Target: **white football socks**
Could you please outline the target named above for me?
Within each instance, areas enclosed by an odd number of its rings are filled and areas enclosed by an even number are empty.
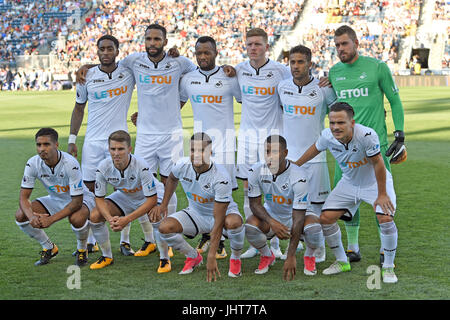
[[[16,220],[16,223],[23,232],[29,236],[34,239],[45,249],[49,250],[53,248],[53,244],[50,240],[46,233],[41,229],[36,228],[32,227],[29,221],[21,222],[17,222]]]

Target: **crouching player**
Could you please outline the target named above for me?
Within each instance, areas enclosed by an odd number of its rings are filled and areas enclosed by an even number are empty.
[[[90,212],[95,206],[94,196],[83,183],[79,162],[69,154],[58,150],[58,134],[53,128],[42,128],[35,135],[36,148],[38,154],[29,159],[26,164],[21,185],[19,208],[15,214],[16,223],[23,232],[41,244],[42,248],[40,259],[34,264],[38,266],[47,264],[51,258],[58,254],[58,248],[49,238],[43,229],[47,228],[67,216],[77,239],[76,264],[83,267],[87,262],[87,240],[89,229],[88,217]],[[36,179],[40,180],[48,192],[47,196],[40,197],[30,202],[30,197],[34,187]]]
[[[343,177],[329,195],[323,206],[320,220],[325,238],[336,258],[336,262],[322,272],[326,274],[334,274],[351,270],[350,266],[341,241],[341,232],[336,220],[340,219],[345,220],[351,220],[357,209],[362,201],[372,205],[380,226],[382,247],[385,254],[382,270],[383,282],[388,283],[394,283],[398,281],[394,271],[394,261],[397,245],[398,232],[393,219],[396,207],[396,195],[394,189],[392,176],[385,166],[380,150],[380,144],[378,136],[374,130],[359,124],[355,124],[353,107],[344,102],[339,102],[330,107],[329,118],[329,128],[322,131],[321,136],[295,163],[300,166],[327,148],[336,159],[343,172]]]
[[[105,223],[106,220],[114,232],[120,231],[131,222],[148,213],[157,203],[157,193],[158,183],[151,173],[148,164],[141,158],[130,153],[132,149],[130,135],[125,131],[119,130],[114,132],[109,136],[108,141],[110,157],[101,161],[97,169],[95,184],[95,197],[96,207],[92,210],[90,220],[93,232],[102,252],[102,256],[94,263],[89,267],[92,269],[101,269],[113,263],[112,251],[109,236],[109,231]],[[107,196],[107,184],[112,185],[116,190],[111,195]]]
[[[203,259],[200,253],[187,242],[183,237],[193,238],[199,234],[210,233],[211,237],[207,260],[207,282],[215,281],[220,274],[217,266],[216,253],[222,233],[230,239],[231,254],[228,276],[233,277],[241,276],[241,262],[240,257],[244,242],[245,232],[243,225],[243,220],[239,212],[237,205],[233,200],[231,178],[225,168],[211,161],[212,147],[212,140],[207,134],[200,132],[193,135],[190,142],[190,158],[186,157],[181,159],[174,165],[165,185],[165,192],[162,204],[150,212],[150,219],[153,223],[154,230],[159,229],[160,237],[169,245],[178,250],[186,256],[185,264],[180,274],[189,274],[202,263]],[[169,200],[175,191],[179,181],[180,181],[188,199],[189,207],[167,217],[167,209]]]
[[[286,159],[288,153],[286,141],[282,136],[272,135],[265,140],[265,162],[260,162],[252,166],[248,174],[250,207],[254,215],[248,219],[245,226],[247,239],[251,245],[260,251],[261,255],[259,266],[255,271],[256,274],[265,274],[271,265],[275,263],[275,257],[267,245],[267,240],[275,236],[281,239],[290,239],[286,260],[284,266],[284,279],[293,280],[296,273],[296,262],[295,253],[302,233],[303,233],[308,250],[304,257],[304,274],[309,275],[316,275],[314,251],[319,248],[323,237],[319,219],[313,212],[306,212],[307,204],[307,192],[308,188],[307,179],[307,174],[304,170],[293,165]],[[262,196],[266,202],[262,205]]]

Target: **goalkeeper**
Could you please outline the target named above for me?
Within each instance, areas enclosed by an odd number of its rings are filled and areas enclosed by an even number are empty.
[[[357,51],[359,43],[355,31],[348,26],[344,25],[335,30],[334,39],[337,53],[341,62],[336,64],[330,69],[328,78],[321,79],[321,86],[332,84],[339,102],[346,102],[353,106],[355,113],[355,122],[367,126],[375,130],[379,137],[381,146],[381,152],[387,169],[391,171],[390,164],[397,164],[406,160],[407,156],[406,149],[404,145],[404,112],[397,88],[387,65],[382,61],[369,57],[359,55]],[[348,243],[347,254],[350,262],[355,262],[361,259],[358,241],[360,219],[359,208],[352,220],[345,223]],[[388,148],[386,117],[384,106],[384,95],[386,95],[391,107],[395,130],[394,132],[395,140]],[[334,185],[340,180],[342,172],[336,162],[335,168]],[[380,247],[380,263],[384,262],[384,250]]]

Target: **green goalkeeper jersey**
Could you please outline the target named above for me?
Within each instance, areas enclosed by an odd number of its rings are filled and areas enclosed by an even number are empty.
[[[346,102],[354,108],[355,114],[355,122],[369,127],[375,130],[379,137],[381,146],[387,145],[387,131],[385,118],[384,99],[385,94],[391,106],[395,130],[400,130],[404,131],[404,116],[403,107],[399,97],[398,89],[394,81],[388,66],[383,62],[373,58],[364,56],[359,56],[357,60],[352,64],[348,64],[340,62],[333,66],[329,72],[329,79],[337,95],[338,101]]]

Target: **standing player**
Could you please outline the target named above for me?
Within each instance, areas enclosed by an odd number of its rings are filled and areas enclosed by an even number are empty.
[[[281,81],[278,87],[278,92],[283,109],[283,116],[284,136],[287,141],[287,147],[289,151],[288,159],[296,160],[317,140],[324,127],[324,120],[328,111],[328,107],[336,101],[336,96],[333,90],[327,87],[319,88],[319,80],[310,75],[312,50],[304,46],[300,45],[291,49],[289,53],[289,61],[292,78]],[[309,211],[313,212],[320,218],[322,205],[330,192],[330,186],[329,175],[326,157],[327,153],[323,152],[303,166],[308,174],[308,185]],[[325,248],[323,243],[317,257],[317,262],[325,261]],[[308,249],[304,254],[309,254]]]
[[[316,275],[314,251],[319,248],[323,239],[322,230],[317,216],[306,210],[308,202],[308,191],[307,174],[304,170],[293,165],[286,159],[288,152],[286,140],[282,136],[272,135],[265,140],[265,161],[253,165],[249,172],[249,191],[250,205],[253,215],[247,219],[245,227],[247,240],[261,252],[260,264],[254,273],[263,275],[275,261],[275,257],[267,245],[267,240],[276,235],[280,239],[290,239],[287,255],[284,267],[284,279],[289,280],[294,278],[296,271],[296,264],[295,253],[302,233],[304,233],[307,246],[310,250],[308,254],[304,256],[304,274],[309,275]],[[265,201],[263,206],[262,197]]]
[[[248,193],[248,171],[253,164],[263,160],[264,148],[264,141],[270,134],[281,134],[282,128],[282,111],[277,91],[277,86],[280,81],[290,77],[289,69],[284,65],[265,57],[269,49],[268,36],[264,30],[257,28],[247,31],[245,43],[249,60],[236,65],[236,71],[242,95],[242,110],[240,128],[238,136],[237,169],[237,178],[242,179],[244,188],[244,212],[247,218],[252,214],[249,206]],[[241,257],[246,258],[255,256],[258,251],[251,246]],[[282,256],[276,237],[271,245],[278,257]]]
[[[387,65],[383,62],[373,58],[359,55],[357,50],[359,43],[355,31],[346,25],[336,29],[334,39],[338,55],[341,62],[330,68],[329,79],[336,93],[338,101],[349,103],[355,109],[355,122],[373,128],[379,137],[381,145],[381,153],[386,167],[390,172],[390,163],[397,164],[406,160],[407,155],[404,143],[404,113],[398,90]],[[358,241],[360,215],[358,210],[352,220],[346,222],[348,245],[347,253],[351,262],[360,260],[361,258]],[[388,149],[387,131],[384,104],[384,94],[390,103],[395,130],[394,134],[395,140]],[[334,184],[336,185],[342,174],[339,166],[336,162]],[[384,254],[380,249],[380,263],[384,258]]]
[[[86,83],[76,85],[76,103],[72,115],[68,148],[68,152],[76,157],[78,152],[75,141],[83,120],[86,103],[88,103],[88,119],[82,155],[82,165],[83,179],[87,187],[94,193],[95,172],[100,162],[109,156],[108,145],[108,138],[111,133],[120,130],[128,131],[127,116],[135,83],[133,74],[120,63],[116,63],[116,58],[119,53],[119,41],[111,35],[104,35],[97,41],[98,53],[100,64],[90,69],[86,75]],[[152,227],[146,215],[139,219],[144,235],[144,243],[141,249],[136,253],[131,249],[129,236],[130,226],[128,226],[121,232],[120,249],[123,254],[128,256],[133,255],[144,256],[155,250],[156,247],[152,232]]]
[[[109,231],[104,221],[108,221],[113,231],[120,231],[131,222],[148,213],[157,203],[157,186],[154,178],[150,171],[147,163],[139,157],[131,154],[131,139],[129,134],[122,129],[111,134],[108,139],[110,158],[102,160],[97,168],[95,186],[95,197],[96,207],[92,212],[90,217],[92,229],[102,251],[102,256],[95,263],[90,266],[91,269],[101,269],[113,263],[113,259],[109,237]],[[112,185],[117,190],[105,198],[108,184]],[[167,258],[164,265],[170,268]]]
[[[321,136],[295,163],[300,166],[316,156],[322,151],[328,149],[335,158],[342,170],[343,176],[326,200],[323,206],[320,220],[325,238],[337,260],[328,268],[322,272],[327,275],[350,271],[350,265],[342,244],[340,228],[337,223],[337,219],[351,220],[357,209],[362,201],[372,205],[379,223],[382,248],[385,254],[382,269],[383,283],[394,283],[398,281],[394,271],[394,261],[397,245],[398,232],[393,219],[396,207],[396,198],[391,173],[386,169],[381,153],[380,142],[376,132],[372,129],[359,124],[355,124],[353,107],[344,102],[338,102],[331,106],[329,116],[330,127],[322,131]]]
[[[245,234],[242,218],[232,197],[231,178],[224,167],[211,161],[212,141],[206,133],[195,133],[191,138],[190,147],[191,151],[190,158],[182,158],[175,164],[168,179],[162,204],[152,212],[150,220],[155,223],[154,227],[159,229],[161,238],[175,249],[183,253],[186,257],[185,264],[180,274],[189,274],[202,263],[203,259],[200,253],[183,239],[183,234],[189,238],[193,238],[200,233],[211,233],[211,238],[207,261],[207,281],[215,281],[220,273],[217,266],[216,255],[222,232],[230,239],[231,254],[229,272],[229,277],[239,277],[241,273],[241,264],[240,255],[243,247]],[[178,185],[180,180],[190,206],[167,217],[167,208],[169,200]]]
[[[240,104],[241,98],[239,85],[237,77],[230,77],[226,75],[222,67],[216,66],[215,61],[218,53],[215,40],[207,36],[199,37],[195,46],[195,54],[199,68],[183,76],[180,86],[180,99],[183,106],[189,98],[193,109],[194,129],[194,133],[199,132],[206,132],[212,139],[212,143],[213,161],[224,166],[227,170],[232,180],[232,186],[233,190],[238,188],[235,169],[235,137],[234,114],[234,97]],[[198,247],[200,253],[205,252],[209,245],[209,234],[203,234]],[[219,242],[219,250],[217,254],[217,258],[225,258],[227,254],[224,247],[224,238]]]
[[[42,248],[40,260],[34,264],[38,266],[47,264],[51,258],[58,254],[58,248],[49,238],[43,229],[47,228],[67,216],[77,239],[76,264],[83,267],[87,262],[87,240],[89,229],[88,217],[95,204],[93,195],[83,183],[79,162],[69,154],[58,150],[58,134],[53,128],[42,128],[35,135],[36,148],[38,154],[29,159],[26,164],[21,186],[19,208],[15,214],[16,223],[23,232],[41,244]],[[35,179],[39,179],[48,192],[47,196],[40,197],[30,202],[30,197],[35,185]]]

